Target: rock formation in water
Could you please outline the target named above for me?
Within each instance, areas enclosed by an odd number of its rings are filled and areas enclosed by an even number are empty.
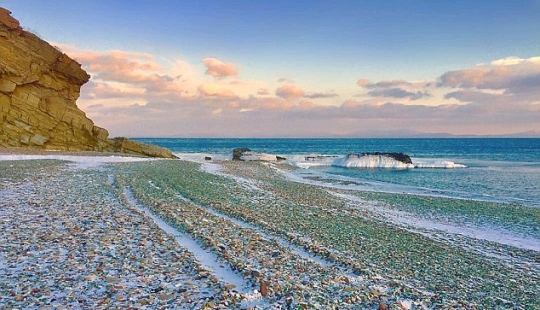
[[[348,159],[355,158],[359,158],[365,156],[378,156],[391,158],[397,161],[401,162],[405,164],[412,164],[412,160],[409,155],[402,153],[398,153],[390,152],[392,153],[378,152],[367,152],[369,153],[355,154],[348,154],[347,157]]]
[[[115,151],[149,156],[170,158],[175,156],[168,150],[157,146],[143,144],[123,138],[117,139],[108,139],[109,132],[105,129],[97,126],[77,107],[75,102],[79,98],[81,86],[89,80],[90,76],[82,69],[81,65],[37,36],[22,29],[18,21],[11,16],[11,12],[0,7],[0,146],[11,147],[28,147],[55,150],[80,151]]]
[[[286,158],[279,156],[271,154],[260,153],[254,152],[251,149],[247,148],[237,148],[233,150],[233,160],[244,161],[281,161],[286,160]]]

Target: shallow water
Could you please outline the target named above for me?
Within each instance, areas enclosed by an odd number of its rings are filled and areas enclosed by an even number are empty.
[[[469,167],[464,169],[409,169],[403,170],[381,169],[365,169],[322,166],[309,168],[323,174],[325,178],[348,177],[359,183],[374,182],[371,190],[395,192],[413,192],[459,198],[517,203],[525,206],[540,207],[540,139],[493,139],[489,138],[449,139],[172,139],[138,139],[144,142],[152,143],[167,147],[187,160],[203,162],[206,155],[215,160],[231,159],[233,148],[247,147],[257,152],[281,155],[294,161],[307,155],[329,155],[344,156],[350,153],[375,152],[402,152],[408,154],[416,162],[450,161]]]

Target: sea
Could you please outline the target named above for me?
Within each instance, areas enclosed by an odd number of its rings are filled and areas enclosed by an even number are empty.
[[[234,148],[248,148],[257,153],[273,154],[286,158],[291,165],[299,167],[294,173],[297,177],[307,180],[321,180],[330,183],[338,181],[363,190],[394,193],[406,193],[422,195],[512,203],[536,208],[540,208],[540,138],[396,138],[358,139],[278,138],[138,138],[134,140],[170,148],[179,158],[203,162],[205,157],[210,157],[214,160],[231,160]],[[369,152],[402,153],[410,156],[415,166],[404,169],[381,165],[353,167],[337,163],[349,154],[360,154]],[[322,159],[315,162],[306,160],[306,157]]]

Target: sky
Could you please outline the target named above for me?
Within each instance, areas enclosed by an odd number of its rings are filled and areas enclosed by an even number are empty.
[[[0,6],[9,10],[25,29],[35,33],[79,62],[92,78],[83,86],[77,104],[96,124],[109,130],[111,136],[146,137],[392,137],[454,135],[505,135],[530,132],[540,137],[540,0],[366,1],[291,1],[287,0],[257,1],[90,0],[86,1],[58,0],[0,0]]]

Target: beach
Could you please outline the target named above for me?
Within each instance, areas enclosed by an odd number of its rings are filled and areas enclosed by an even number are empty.
[[[202,163],[117,156],[102,156],[37,154],[32,157],[4,153],[5,160],[0,160],[0,290],[0,306],[9,309],[386,309],[538,309],[540,297],[540,209],[491,202],[398,194],[368,192],[295,180],[290,173],[296,168],[280,163],[226,161]]]

